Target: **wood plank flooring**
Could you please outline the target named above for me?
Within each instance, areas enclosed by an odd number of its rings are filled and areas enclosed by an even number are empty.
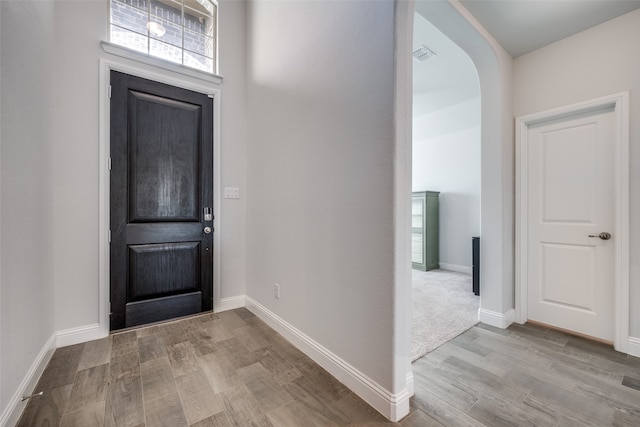
[[[246,309],[226,312],[199,316],[113,335],[107,338],[56,350],[34,391],[45,393],[30,400],[19,422],[18,426],[186,426],[201,427],[234,426],[403,426],[640,426],[640,359],[618,353],[607,346],[536,326],[513,325],[505,331],[480,324],[414,363],[415,395],[411,400],[411,414],[399,423],[389,422]]]
[[[426,414],[411,416],[398,425],[389,422],[245,308],[217,314],[209,314],[125,332],[104,339],[57,349],[35,389],[45,393],[30,400],[19,422],[18,426],[148,426],[193,427],[256,426],[356,426],[395,425],[406,426],[425,425],[419,420],[430,419]]]
[[[414,363],[415,395],[412,401],[412,409],[423,411],[442,425],[451,426],[640,426],[640,391],[635,386],[640,376],[640,359],[614,351],[610,346],[534,325],[513,325],[503,330],[480,324]]]

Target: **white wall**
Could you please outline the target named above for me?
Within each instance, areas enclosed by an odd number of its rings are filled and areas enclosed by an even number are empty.
[[[0,50],[1,54],[0,95],[0,346],[0,414],[4,415],[5,409],[20,386],[25,374],[31,367],[54,331],[54,318],[52,268],[53,233],[52,212],[52,156],[54,141],[51,134],[53,99],[51,65],[54,54],[54,3],[50,1],[4,2],[0,3]]]
[[[630,335],[640,338],[640,251],[640,150],[637,146],[640,142],[640,56],[637,51],[640,38],[640,9],[595,27],[517,58],[514,62],[514,116],[520,116],[624,91],[630,90],[630,265]]]
[[[273,1],[250,3],[248,19],[248,95],[250,111],[248,150],[247,291],[249,296],[388,390],[393,391],[393,171],[394,5],[392,1],[369,2],[306,2]],[[274,282],[281,284],[281,299],[274,299]]]
[[[413,141],[422,141],[454,133],[479,127],[481,119],[480,98],[476,98],[442,108],[429,114],[413,117]]]
[[[439,199],[440,241],[439,261],[441,268],[470,273],[472,266],[471,237],[480,235],[480,157],[481,143],[480,120],[480,99],[477,98],[421,117],[415,117],[413,123],[413,178],[412,183],[413,191],[440,191]]]

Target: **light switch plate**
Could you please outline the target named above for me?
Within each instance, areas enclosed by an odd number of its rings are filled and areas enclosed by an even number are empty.
[[[224,190],[224,198],[227,199],[238,199],[240,198],[239,189],[240,188],[234,187],[225,187]]]

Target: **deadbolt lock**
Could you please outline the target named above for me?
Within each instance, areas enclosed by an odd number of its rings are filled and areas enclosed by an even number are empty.
[[[208,207],[204,207],[203,210],[204,221],[211,221],[213,220],[212,209]]]

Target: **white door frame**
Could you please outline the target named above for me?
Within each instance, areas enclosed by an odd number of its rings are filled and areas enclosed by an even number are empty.
[[[614,237],[615,252],[614,279],[614,346],[617,350],[628,354],[629,347],[629,174],[629,92],[620,93],[516,118],[516,255],[515,314],[517,323],[525,323],[528,318],[527,308],[528,266],[528,232],[528,158],[528,129],[531,125],[552,119],[560,118],[578,113],[598,110],[607,107],[614,107],[615,120],[615,138],[613,142],[614,158]]]
[[[205,94],[213,99],[213,165],[214,169],[213,176],[215,225],[214,242],[213,309],[217,309],[221,298],[220,293],[220,243],[221,217],[220,213],[221,201],[220,195],[221,181],[220,140],[220,91],[211,84],[197,82],[179,75],[167,73],[142,65],[134,65],[130,62],[113,59],[100,58],[100,101],[99,186],[99,335],[90,339],[100,338],[108,335],[110,331],[109,313],[110,297],[110,244],[109,240],[110,220],[110,174],[109,170],[110,136],[110,71],[112,70]]]

